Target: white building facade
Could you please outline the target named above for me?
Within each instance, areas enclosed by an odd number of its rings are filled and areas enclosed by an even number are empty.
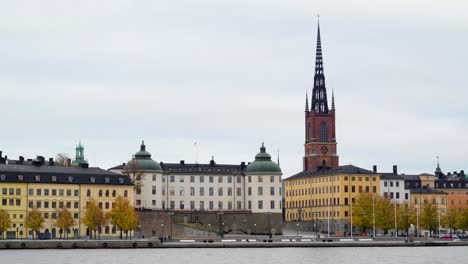
[[[183,161],[176,163],[159,163],[151,159],[151,154],[146,151],[146,146],[142,143],[140,149],[129,163],[111,168],[111,171],[129,175],[135,182],[134,204],[137,209],[148,210],[191,211],[246,211],[254,213],[282,213],[281,203],[281,179],[282,173],[278,165],[272,161],[263,144],[254,161],[246,165],[243,161],[240,165],[216,164],[213,159],[207,164],[187,164]]]

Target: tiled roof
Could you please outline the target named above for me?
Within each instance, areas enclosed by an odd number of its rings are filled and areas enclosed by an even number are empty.
[[[243,164],[236,165],[228,164],[215,164],[217,163],[209,164],[198,164],[192,163],[194,164],[186,163],[165,163],[161,162],[160,164],[165,174],[215,174],[213,175],[220,174],[225,174],[225,175],[242,173],[247,165]],[[121,170],[125,169],[123,164],[111,168],[108,170]]]
[[[396,174],[392,173],[381,173],[381,175],[380,179],[395,180],[403,180],[405,179],[403,175]]]
[[[350,174],[377,174],[372,171],[351,165],[345,165],[343,166],[339,166],[338,168],[334,168],[325,170],[321,170],[313,172],[307,171],[303,171],[292,176],[286,179],[287,180],[300,178],[315,177],[327,175]]]
[[[26,164],[0,164],[0,182],[15,182],[38,183],[76,184],[99,184],[122,185],[132,185],[132,182],[128,176],[115,173],[95,167],[86,168],[78,167],[53,166],[45,165],[38,166]],[[51,180],[55,176],[56,181]],[[94,182],[90,179],[94,177]],[[22,181],[21,179],[20,175],[22,176]]]

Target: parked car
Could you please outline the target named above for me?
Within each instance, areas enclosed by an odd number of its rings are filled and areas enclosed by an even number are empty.
[[[442,235],[441,239],[455,239],[459,237],[455,234],[445,234],[447,235]]]

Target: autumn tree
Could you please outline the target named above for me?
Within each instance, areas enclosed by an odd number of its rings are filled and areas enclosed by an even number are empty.
[[[456,220],[457,223],[456,224],[458,228],[464,231],[468,230],[468,207],[465,207],[461,209],[458,216]]]
[[[454,230],[458,229],[458,222],[457,220],[460,214],[460,210],[456,208],[452,207],[450,207],[441,217],[441,223],[442,225],[450,230],[450,233],[451,235]]]
[[[368,194],[364,193],[359,196],[354,204],[352,213],[353,217],[353,224],[360,227],[362,230],[364,232],[373,227],[373,198],[372,194]]]
[[[64,237],[68,238],[68,231],[75,223],[74,219],[70,211],[65,207],[63,207],[58,214],[58,216],[56,222],[56,226],[62,229],[65,233]],[[62,234],[60,234],[60,238],[62,238]]]
[[[128,232],[135,229],[138,225],[138,216],[134,209],[130,204],[129,200],[119,195],[114,202],[114,206],[108,214],[111,224],[119,228],[120,232],[120,238],[122,238],[122,232],[125,232],[127,239],[128,237]]]
[[[36,238],[37,238],[37,234],[41,228],[43,228],[44,219],[37,209],[33,207],[32,211],[29,212],[27,216],[26,226],[31,230],[33,231],[33,239]]]
[[[410,206],[408,202],[404,201],[401,205],[400,204],[397,211],[398,225],[399,228],[406,231],[408,233],[410,226],[416,222],[416,213],[414,209]]]
[[[67,163],[70,158],[69,154],[63,153],[58,153],[55,158],[54,163],[54,165],[59,166],[65,166],[69,165]]]
[[[394,205],[391,201],[391,200],[383,198],[379,196],[375,198],[375,215],[376,227],[383,229],[386,234],[388,230],[394,228],[395,224],[395,220]]]
[[[85,226],[87,226],[90,231],[90,238],[92,239],[92,234],[94,231],[94,237],[96,240],[97,236],[97,232],[101,227],[107,223],[107,218],[104,214],[103,210],[99,207],[94,199],[92,199],[92,200],[88,202],[85,208],[82,221]]]
[[[437,230],[438,224],[438,216],[437,207],[429,203],[428,203],[424,205],[424,206],[421,213],[421,226],[426,229],[430,231],[432,237],[432,232],[436,230]]]
[[[1,237],[4,238],[4,232],[5,232],[10,228],[11,228],[12,223],[9,215],[6,210],[2,209],[0,209],[0,227]]]
[[[134,158],[128,162],[125,167],[123,171],[124,174],[128,175],[134,185],[134,189],[136,190],[141,189],[143,185],[142,183],[142,179],[144,175],[144,171],[139,165],[136,159]]]

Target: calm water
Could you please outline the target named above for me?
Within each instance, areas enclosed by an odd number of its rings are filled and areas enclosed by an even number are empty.
[[[461,264],[468,263],[468,247],[428,247],[424,248],[295,248],[263,249],[125,249],[117,250],[111,249],[83,250],[0,250],[0,264],[20,264],[24,263],[45,264],[51,264],[55,263],[66,264],[117,263],[134,264],[180,264],[184,263],[191,264],[226,263],[239,264],[258,264],[262,263],[274,264],[278,263],[305,264],[315,263],[319,264],[328,263],[384,264],[389,263],[395,264],[418,263],[442,263],[446,264],[453,263]]]

